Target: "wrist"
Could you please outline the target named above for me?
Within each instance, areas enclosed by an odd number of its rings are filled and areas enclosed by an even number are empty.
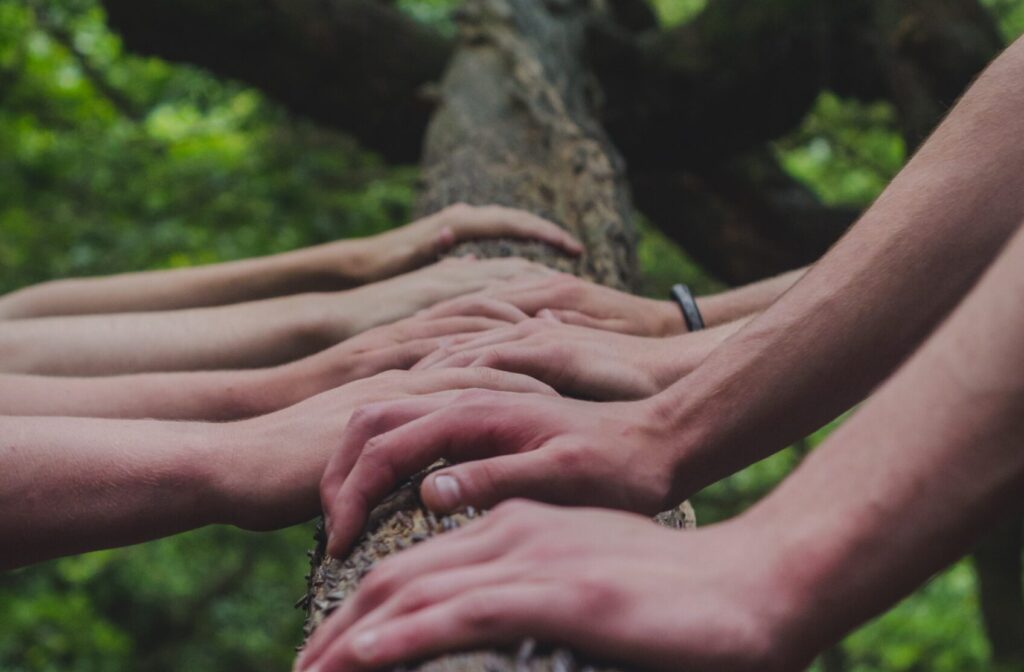
[[[250,530],[271,530],[295,524],[311,518],[319,511],[318,483],[326,463],[323,443],[317,440],[316,419],[286,409],[274,413],[237,422],[219,425],[210,439],[216,445],[213,472],[215,510],[219,522]]]
[[[742,515],[697,531],[706,535],[705,546],[723,549],[718,555],[725,564],[725,570],[732,579],[733,587],[744,603],[743,612],[748,617],[752,637],[751,642],[758,668],[764,670],[789,670],[806,669],[818,653],[832,643],[841,634],[828,624],[844,610],[841,604],[824,611],[818,608],[819,601],[808,599],[804,575],[813,558],[807,555],[815,547],[797,548],[785,541],[788,521],[766,521],[759,517]],[[834,588],[834,584],[820,587],[826,594]]]

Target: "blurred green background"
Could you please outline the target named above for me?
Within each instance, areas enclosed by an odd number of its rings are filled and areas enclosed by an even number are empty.
[[[291,117],[250,88],[217,79],[197,69],[127,55],[94,0],[49,3],[42,13],[24,0],[0,0],[0,292],[56,277],[207,263],[279,251],[347,236],[363,235],[405,222],[412,201],[415,170],[391,168],[347,138]],[[290,665],[303,618],[290,605],[303,593],[310,525],[258,536],[217,527],[141,546],[68,558],[0,576],[0,670],[285,670]],[[988,669],[988,648],[977,610],[974,574],[963,562],[941,575],[885,616],[856,632],[829,656],[828,669],[875,671]],[[853,103],[824,93],[799,130],[775,144],[784,166],[831,204],[867,205],[903,163],[906,151],[888,106]],[[735,514],[774,486],[826,435],[826,431],[701,493],[694,502],[704,523]],[[668,285],[683,278],[704,292],[721,286],[660,235],[645,227],[640,253],[649,293],[663,296]],[[990,0],[1009,38],[1024,31],[1024,1]],[[698,0],[658,0],[657,8],[664,23],[683,22],[705,4]],[[427,22],[445,22],[443,4],[422,0],[402,0],[402,9]]]

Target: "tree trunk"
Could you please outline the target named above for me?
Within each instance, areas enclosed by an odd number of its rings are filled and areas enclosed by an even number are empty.
[[[591,113],[596,87],[582,60],[584,33],[592,7],[575,0],[470,0],[459,13],[461,39],[440,89],[440,103],[426,135],[420,215],[459,201],[476,204],[497,203],[526,209],[559,222],[584,242],[588,250],[578,261],[542,244],[500,240],[461,246],[455,254],[473,253],[482,256],[522,255],[618,288],[631,288],[635,279],[635,235],[630,220],[632,211],[622,162]],[[322,538],[314,553],[309,592],[303,602],[307,609],[307,636],[348,596],[375,561],[430,536],[457,527],[477,515],[475,510],[438,519],[424,510],[417,496],[417,483],[407,484],[371,515],[365,534],[347,559],[325,557]],[[415,669],[435,671],[571,670],[583,665],[569,650],[547,648],[527,641],[515,650],[460,653],[424,663]],[[660,523],[680,528],[694,525],[692,510],[687,504],[658,518]]]

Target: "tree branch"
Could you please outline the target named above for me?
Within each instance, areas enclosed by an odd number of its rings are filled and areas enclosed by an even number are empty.
[[[346,131],[393,162],[415,162],[432,106],[422,87],[439,77],[453,48],[448,40],[386,5],[368,0],[204,0],[103,0],[111,26],[120,32],[128,48],[139,53],[200,65],[220,75],[236,78],[258,88],[293,111],[321,123]]]
[[[687,251],[710,273],[731,284],[742,284],[797,268],[817,260],[859,215],[856,209],[826,207],[810,190],[785,173],[769,150],[761,149],[742,157],[692,170],[633,174],[631,182],[638,207],[667,235]]]

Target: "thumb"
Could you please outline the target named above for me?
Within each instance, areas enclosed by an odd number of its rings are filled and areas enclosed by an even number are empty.
[[[552,478],[552,466],[540,450],[527,453],[501,456],[464,463],[438,471],[426,478],[421,485],[421,499],[428,508],[439,513],[453,512],[471,506],[478,508],[490,508],[505,500],[515,498],[526,498],[549,502],[559,501],[561,494],[557,478]]]

